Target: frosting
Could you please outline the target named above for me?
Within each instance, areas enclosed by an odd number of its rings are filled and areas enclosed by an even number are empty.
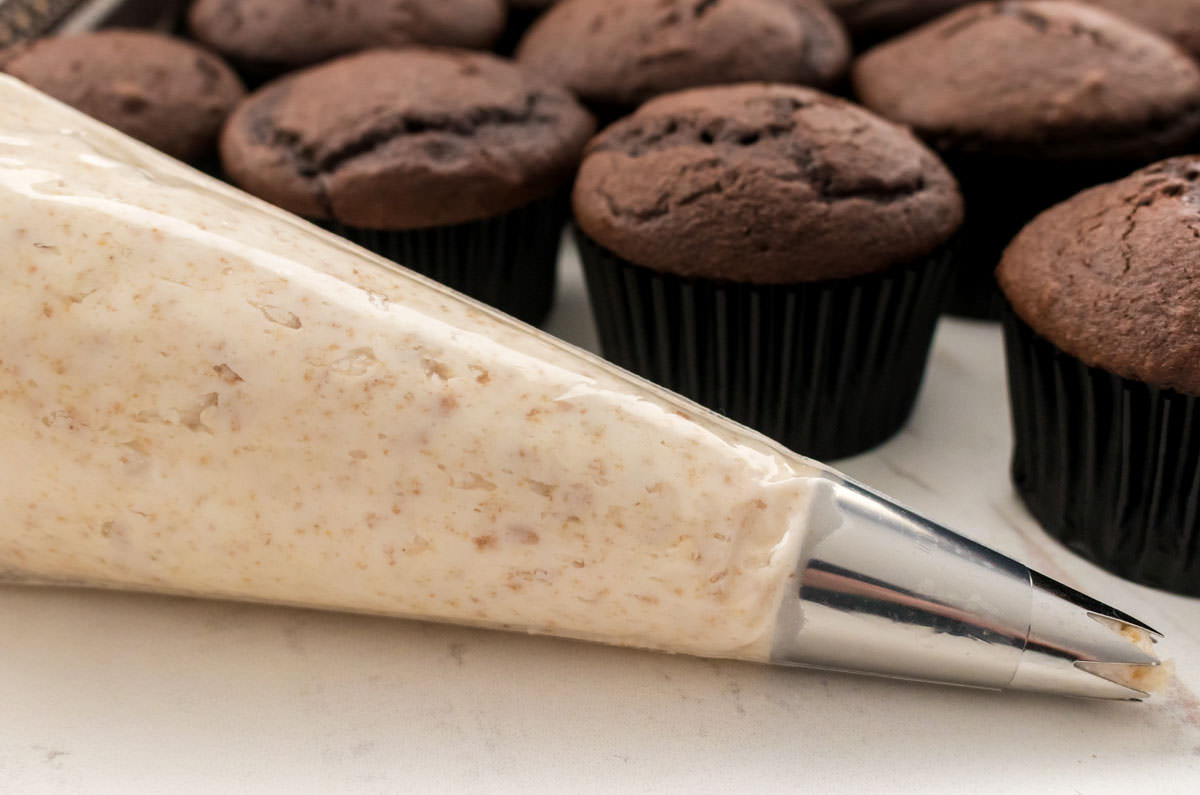
[[[810,508],[822,485],[819,471],[751,432],[179,164],[5,77],[0,80],[0,476],[0,572],[19,578],[303,605],[510,628],[712,656],[767,659],[779,605],[795,570]]]

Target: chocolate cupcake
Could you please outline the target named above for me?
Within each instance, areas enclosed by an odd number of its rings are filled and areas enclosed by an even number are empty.
[[[236,0],[195,0],[189,11],[189,26],[195,38],[217,50],[251,75],[270,76],[361,50],[412,45],[429,45],[486,50],[498,39],[505,25],[505,0],[409,0],[401,3],[372,0]]]
[[[1116,182],[1092,188],[1043,213],[1019,235],[1005,253],[996,276],[1012,307],[1006,331],[1015,442],[1013,477],[1019,494],[1047,531],[1093,561],[1129,579],[1195,596],[1200,595],[1200,240],[1200,156],[1168,159]]]
[[[14,46],[0,52],[0,70],[176,158],[195,163],[212,155],[221,126],[245,92],[238,78],[220,58],[192,44],[157,33],[112,30],[74,36],[43,39]]]
[[[1200,131],[1200,67],[1168,40],[1098,8],[1066,2],[1032,0],[974,4],[867,52],[854,66],[854,88],[864,104],[886,117],[910,126],[944,156],[962,186],[967,212],[951,310],[971,317],[999,317],[1002,307],[992,274],[1006,243],[1039,212],[1086,187],[1124,175],[1149,162],[1189,150]]]
[[[946,246],[960,223],[963,207],[953,178],[937,157],[905,130],[841,99],[802,87],[750,84],[692,90],[658,97],[590,142],[574,189],[573,204],[586,276],[604,354],[614,362],[759,430],[805,455],[835,459],[866,450],[893,435],[909,416],[920,384],[948,273]]]
[[[968,3],[973,0],[827,0],[827,4],[842,20],[853,37],[856,44],[860,46],[899,34],[920,24]]]
[[[839,20],[818,0],[666,0],[654,3],[643,0],[563,0],[536,22],[517,49],[517,61],[565,84],[604,120],[613,120],[627,114],[644,101],[662,93],[698,86],[758,81],[829,87],[842,77],[849,62],[849,44]]]
[[[1195,57],[1200,57],[1200,0],[1082,0],[1090,4],[1101,7],[1172,39]]]
[[[279,79],[251,95],[234,113],[222,134],[221,153],[226,173],[243,188],[288,210],[323,223],[352,240],[531,323],[543,321],[553,297],[558,246],[567,214],[565,191],[594,124],[587,112],[564,90],[510,62],[485,53],[414,48],[402,50],[377,50],[350,56]]]

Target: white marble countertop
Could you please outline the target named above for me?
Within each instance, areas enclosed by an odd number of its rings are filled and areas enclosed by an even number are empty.
[[[1060,548],[1037,527],[1015,497],[1006,475],[1010,441],[1000,335],[996,327],[948,320],[942,325],[923,395],[909,428],[881,450],[842,463],[845,471],[944,523],[1128,612],[1166,633],[1159,650],[1176,661],[1178,675],[1166,693],[1144,704],[1086,702],[1013,693],[996,693],[654,654],[550,639],[366,617],[115,593],[0,586],[0,792],[347,793],[433,792],[714,792],[1131,793],[1198,793],[1200,785],[1200,602],[1153,591],[1114,578]],[[595,345],[577,264],[569,251],[564,262],[563,294],[551,330],[587,347]]]

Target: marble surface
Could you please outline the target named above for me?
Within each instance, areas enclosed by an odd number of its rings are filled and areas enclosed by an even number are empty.
[[[999,330],[988,325],[946,320],[940,329],[927,382],[911,426],[882,449],[841,463],[843,470],[934,518],[1137,616],[1167,635],[1159,650],[1176,661],[1177,677],[1164,695],[1142,704],[1089,702],[1013,693],[988,692],[662,655],[550,639],[348,615],[102,592],[0,586],[0,792],[527,792],[753,792],[757,791],[979,793],[1200,793],[1200,602],[1129,585],[1073,556],[1044,535],[1019,504],[1006,478],[1010,439]],[[587,347],[596,345],[576,260],[569,250],[552,331]]]

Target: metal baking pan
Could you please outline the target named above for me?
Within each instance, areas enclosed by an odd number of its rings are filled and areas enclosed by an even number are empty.
[[[184,4],[182,0],[0,0],[0,47],[8,46],[21,40],[63,33],[75,33],[107,27],[127,27],[150,28],[166,31],[175,31],[181,18]]]

